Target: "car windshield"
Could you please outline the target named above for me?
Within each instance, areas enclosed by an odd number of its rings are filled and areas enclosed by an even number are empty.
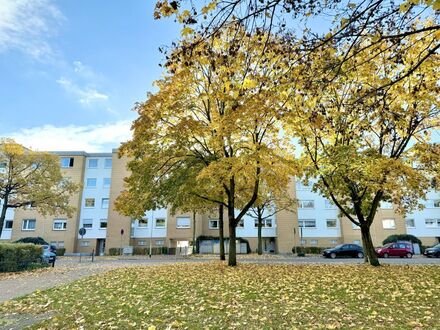
[[[384,248],[388,248],[392,246],[394,243],[387,243],[389,244],[385,244],[384,247]]]
[[[335,245],[334,249],[340,249],[343,245],[344,244],[340,244],[336,246]]]
[[[432,247],[433,248],[440,248],[440,244],[438,244]]]

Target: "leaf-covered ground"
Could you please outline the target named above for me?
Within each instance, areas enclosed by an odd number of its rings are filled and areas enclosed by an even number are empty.
[[[58,329],[72,328],[95,329],[165,329],[169,328],[206,329],[350,329],[440,329],[440,268],[436,266],[384,266],[375,268],[364,265],[260,265],[242,264],[234,269],[218,262],[201,264],[182,264],[119,269],[103,274],[86,278],[61,287],[33,294],[19,300],[10,301],[0,305],[0,314],[9,315],[15,313],[35,314],[48,313],[56,316],[33,326],[37,328]]]

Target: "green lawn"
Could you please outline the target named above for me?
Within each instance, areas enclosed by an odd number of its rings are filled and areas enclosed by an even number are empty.
[[[23,313],[29,314],[48,313],[54,317],[34,326],[49,329],[79,328],[90,329],[169,329],[173,328],[204,329],[309,329],[313,328],[324,329],[440,329],[440,266],[383,266],[375,268],[364,265],[246,265],[242,264],[233,269],[217,262],[202,264],[187,264],[119,269],[108,273],[83,279],[62,287],[32,294],[22,299],[0,304],[0,314]]]

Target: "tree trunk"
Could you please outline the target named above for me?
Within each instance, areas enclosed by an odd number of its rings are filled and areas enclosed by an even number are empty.
[[[219,230],[220,256],[220,260],[225,260],[225,255],[224,236],[224,230],[223,211],[223,206],[221,203],[219,206]]]
[[[258,255],[262,255],[263,254],[262,239],[262,213],[259,208],[257,211],[257,213],[258,219],[257,217],[258,225],[258,247],[257,251]]]
[[[193,233],[192,242],[193,240],[192,245],[193,243],[192,253],[195,254],[196,252],[196,212],[193,212]]]
[[[228,265],[231,266],[235,266],[237,265],[236,254],[236,225],[235,221],[234,208],[230,206],[228,208],[228,212],[229,234],[229,244]]]
[[[373,243],[371,237],[370,230],[370,226],[367,225],[369,224],[362,224],[361,227],[362,240],[364,248],[364,252],[365,254],[368,258],[370,265],[375,266],[380,266],[380,264],[376,253],[374,249]]]
[[[0,217],[0,238],[3,230],[4,223],[6,216],[7,206],[8,202],[8,198],[6,196],[2,201],[2,207]]]

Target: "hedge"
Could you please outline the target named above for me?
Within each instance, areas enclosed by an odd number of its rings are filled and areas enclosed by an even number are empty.
[[[64,248],[57,248],[56,252],[57,256],[64,256],[66,249]]]
[[[149,247],[134,247],[133,250],[133,255],[149,255]],[[152,255],[168,254],[170,252],[169,251],[168,247],[152,247]],[[121,248],[110,248],[109,250],[109,254],[110,256],[114,256],[121,255]]]
[[[409,241],[412,243],[416,243],[420,246],[422,246],[422,244],[421,240],[414,236],[409,234],[398,234],[396,235],[391,235],[386,238],[382,243],[383,245],[400,241]]]
[[[314,254],[322,254],[323,251],[328,248],[312,246],[305,247],[303,246],[292,247],[292,253],[297,253]],[[296,252],[295,251],[296,248]]]
[[[41,264],[42,251],[42,247],[38,245],[23,243],[0,243],[0,272],[12,272],[24,270],[30,268],[36,268],[35,264]]]
[[[30,243],[38,245],[49,245],[49,243],[45,241],[42,237],[25,237],[13,242],[16,243]]]

